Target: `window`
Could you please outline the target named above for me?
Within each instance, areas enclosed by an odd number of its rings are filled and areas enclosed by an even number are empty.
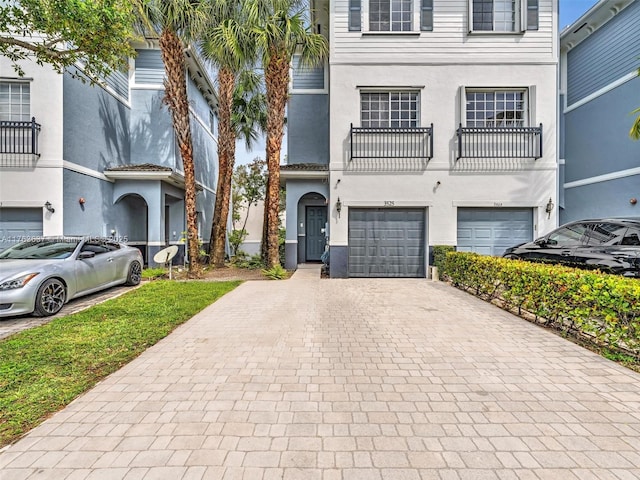
[[[0,121],[31,121],[30,108],[30,84],[23,82],[0,82]]]
[[[623,236],[627,229],[624,225],[620,225],[611,223],[596,223],[591,226],[584,243],[590,246],[607,246],[620,244]]]
[[[538,13],[539,9],[538,0],[470,0],[471,31],[506,32],[514,32],[526,30],[538,30]],[[524,18],[522,18],[521,12],[525,12]]]
[[[466,90],[466,127],[519,127],[528,126],[528,120],[525,90]]]
[[[625,234],[621,242],[621,245],[625,245],[640,246],[640,227],[630,227]]]
[[[369,92],[365,93],[361,93],[361,127],[369,127],[414,128],[419,126],[419,96],[418,92]]]
[[[369,31],[392,31],[397,32],[412,31],[412,0],[369,0]]]
[[[577,224],[569,225],[558,230],[549,235],[547,242],[549,245],[562,247],[565,246],[581,245],[581,240],[585,234],[589,226],[581,223]]]

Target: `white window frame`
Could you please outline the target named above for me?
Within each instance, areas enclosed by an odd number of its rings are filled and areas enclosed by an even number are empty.
[[[359,91],[359,106],[360,126],[366,128],[419,128],[421,124],[421,98],[420,91],[415,89],[367,89]],[[372,126],[369,124],[365,124],[365,120],[363,118],[363,96],[372,94],[388,95],[388,99],[389,109],[387,110],[388,114],[388,125],[384,126]],[[415,125],[404,126],[400,125],[393,126],[392,123],[395,120],[391,118],[391,103],[393,100],[390,96],[394,94],[415,94]],[[403,120],[399,118],[395,121],[401,122]],[[414,122],[410,118],[408,122]],[[401,108],[396,111],[402,112]],[[367,121],[367,122],[371,122],[370,117]],[[408,112],[412,112],[411,108]]]
[[[291,62],[290,66],[289,77],[289,93],[294,94],[328,94],[329,92],[328,88],[329,80],[328,74],[329,70],[328,62],[326,62],[322,65],[323,71],[323,89],[308,89],[294,88],[293,82],[294,72],[294,63],[299,61],[299,57],[296,55],[294,55]]]
[[[503,92],[523,92],[523,108],[524,112],[523,119],[523,127],[537,126],[535,107],[536,102],[535,98],[536,88],[534,85],[526,87],[485,87],[461,86],[459,94],[460,96],[460,122],[464,128],[470,125],[467,124],[467,93],[484,92],[490,93]]]
[[[0,85],[8,86],[8,100],[6,104],[8,107],[8,117],[4,118],[5,113],[0,113],[0,120],[7,121],[21,121],[26,122],[31,121],[33,115],[31,113],[31,82],[27,81],[11,81],[1,80]],[[19,95],[20,99],[20,103],[13,103],[12,99],[15,95]],[[25,87],[27,87],[27,98],[25,102]],[[19,110],[19,113],[14,113],[15,108]],[[13,90],[17,90],[18,88],[20,92],[13,92]],[[26,109],[27,113],[25,113],[25,105]]]
[[[362,0],[361,9],[361,33],[373,35],[419,35],[421,32],[420,28],[421,8],[421,0],[411,0],[411,6],[410,10],[411,14],[411,30],[392,30],[392,24],[390,21],[390,30],[370,30],[370,0]]]
[[[528,5],[527,0],[494,0],[493,21],[493,28],[490,30],[478,30],[474,29],[474,1],[483,1],[481,0],[468,0],[468,29],[469,33],[478,34],[503,35],[516,34],[524,33],[527,29],[527,19]],[[515,8],[513,29],[509,30],[495,30],[495,2],[505,3],[512,2]],[[538,15],[539,13],[539,3],[538,5]]]

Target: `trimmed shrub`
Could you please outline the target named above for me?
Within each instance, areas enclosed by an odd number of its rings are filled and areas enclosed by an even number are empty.
[[[446,254],[443,273],[455,286],[467,289],[488,300],[499,299],[504,307],[522,315],[526,313],[535,315],[537,321],[560,330],[583,334],[599,345],[629,351],[640,359],[640,280],[560,266],[485,256],[466,252],[451,252]]]
[[[442,272],[446,258],[446,253],[455,251],[455,247],[448,245],[435,245],[431,248],[433,248],[433,266],[437,267],[440,272]]]

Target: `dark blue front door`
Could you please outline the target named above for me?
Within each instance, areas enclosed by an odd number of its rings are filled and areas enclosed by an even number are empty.
[[[324,231],[327,220],[327,208],[324,206],[306,206],[306,256],[305,261],[320,261],[325,245],[325,235]]]

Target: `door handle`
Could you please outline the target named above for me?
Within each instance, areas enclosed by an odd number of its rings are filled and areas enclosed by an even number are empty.
[[[562,251],[561,254],[562,256],[566,257],[571,255],[571,251]]]
[[[113,262],[113,258],[108,258],[107,262],[108,261],[109,262]]]

